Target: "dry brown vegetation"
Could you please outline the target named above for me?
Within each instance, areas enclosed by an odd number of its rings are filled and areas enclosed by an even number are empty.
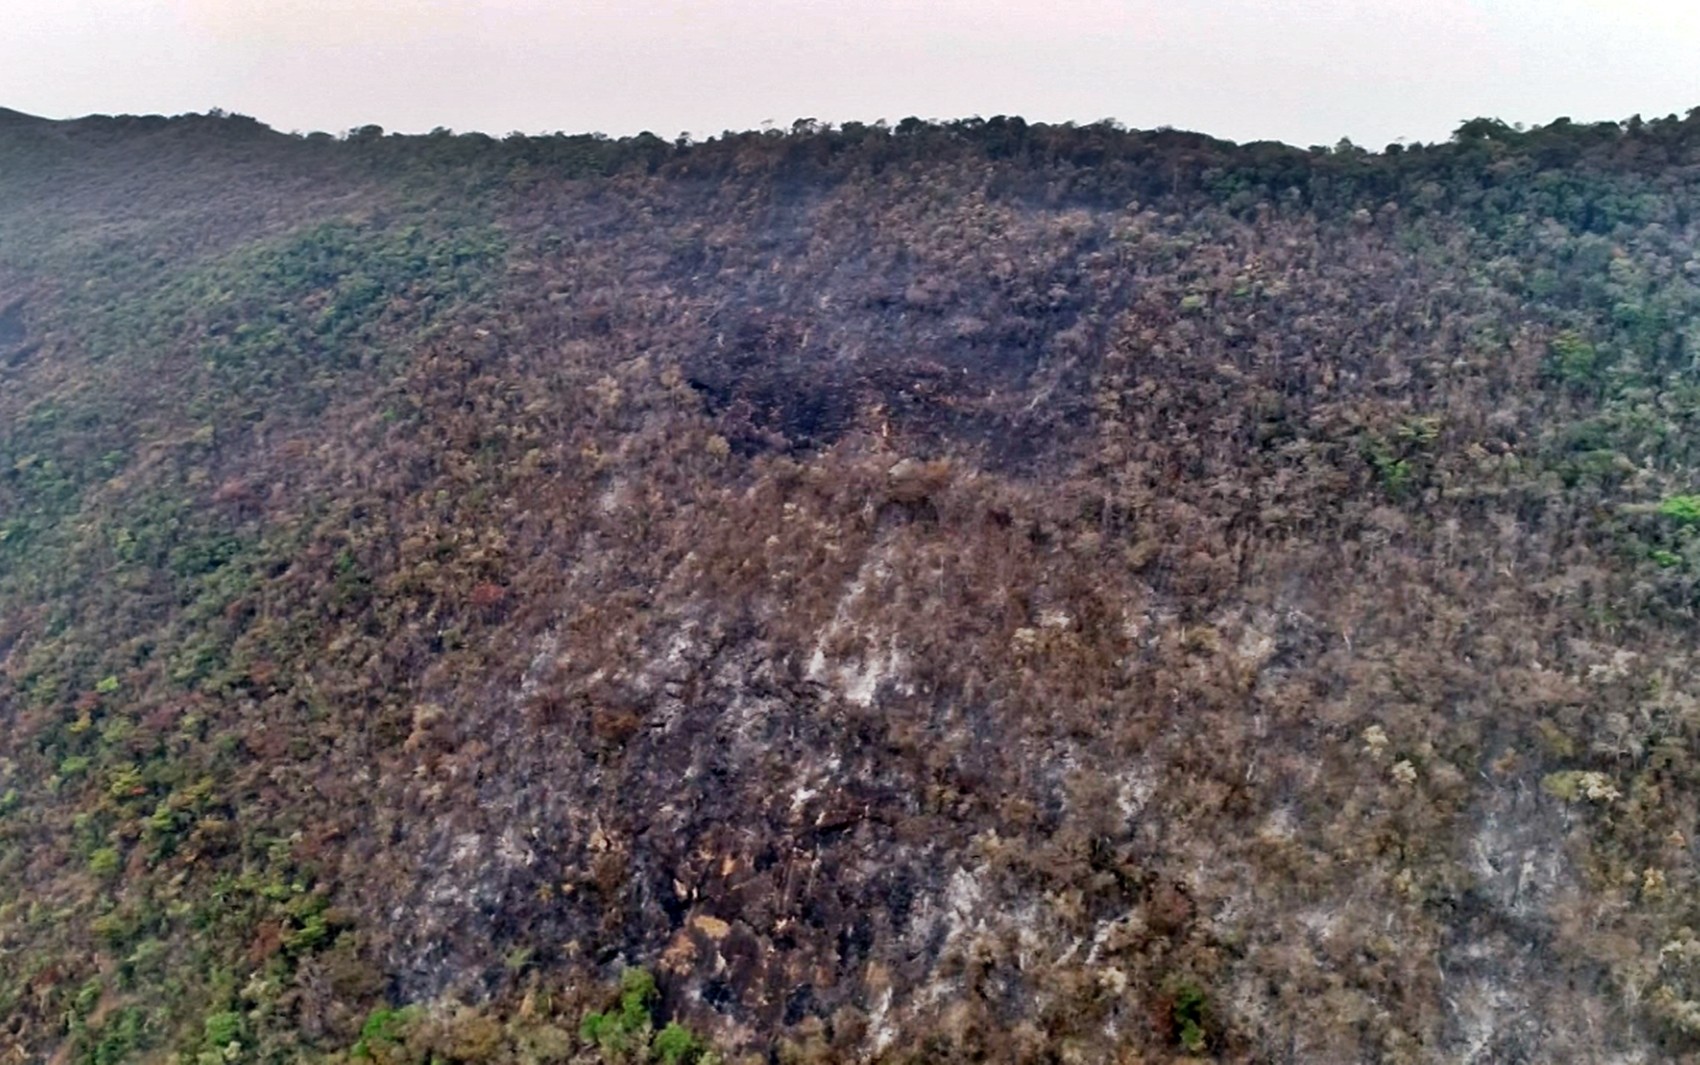
[[[1695,939],[1696,669],[1700,119],[1513,130],[1478,119],[1447,144],[1372,155],[1003,120],[740,134],[690,146],[647,138],[285,137],[236,116],[42,122],[0,112],[0,1060],[666,1061],[649,1028],[579,1030],[627,967],[655,973],[654,1025],[675,1017],[724,1053],[784,1061],[1676,1061],[1700,1048],[1700,940]]]

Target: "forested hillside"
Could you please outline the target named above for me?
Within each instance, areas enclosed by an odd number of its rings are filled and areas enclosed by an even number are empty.
[[[283,135],[241,115],[44,120],[0,110],[0,1063],[1037,1062],[1637,1062],[1700,1060],[1700,118],[1515,128],[1475,119],[1442,145],[1315,149],[1013,120],[794,127],[677,144],[649,136]]]

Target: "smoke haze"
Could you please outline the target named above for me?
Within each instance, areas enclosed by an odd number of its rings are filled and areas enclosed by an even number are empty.
[[[1346,0],[1166,0],[970,3],[959,0],[837,2],[632,0],[268,0],[63,0],[9,13],[0,44],[0,105],[58,118],[91,113],[177,113],[219,107],[255,116],[280,129],[340,131],[369,122],[412,133],[440,126],[493,133],[591,130],[704,135],[809,117],[832,121],[1013,114],[1046,121],[1116,119],[1136,127],[1171,125],[1243,140],[1276,139],[1304,145],[1349,137],[1372,148],[1400,138],[1434,141],[1477,114],[1537,124],[1563,114],[1582,120],[1679,113],[1700,103],[1700,13],[1688,5],[1650,0],[1393,0],[1368,4]]]

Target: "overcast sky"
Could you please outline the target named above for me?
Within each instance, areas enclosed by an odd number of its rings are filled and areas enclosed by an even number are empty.
[[[1166,124],[1237,139],[1331,144],[1344,135],[1375,149],[1397,139],[1443,140],[1463,118],[1485,115],[1534,124],[1565,115],[1581,120],[1681,114],[1700,104],[1700,3],[1663,0],[884,0],[4,0],[0,28],[0,105],[56,118],[92,113],[179,113],[223,106],[285,130],[338,132],[372,122],[393,130],[582,131],[704,135],[809,117],[831,121],[1012,114],[1048,121],[1115,119],[1142,129]]]

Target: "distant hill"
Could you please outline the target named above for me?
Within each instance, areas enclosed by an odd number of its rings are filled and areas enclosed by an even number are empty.
[[[1000,118],[743,132],[692,145],[647,136],[285,135],[231,114],[45,120],[0,110],[0,1061],[36,1062],[1659,1061],[1700,1053],[1700,828],[1700,116],[1517,129],[1478,118],[1446,144],[1322,149]]]

